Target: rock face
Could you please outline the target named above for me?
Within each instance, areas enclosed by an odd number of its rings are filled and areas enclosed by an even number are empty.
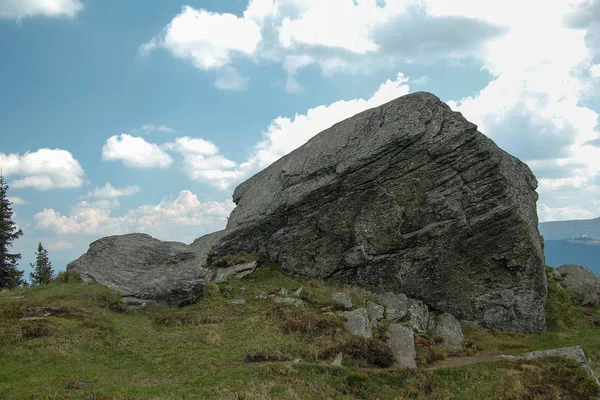
[[[364,308],[361,308],[350,311],[339,312],[340,316],[346,319],[346,327],[352,334],[363,337],[365,339],[373,339],[372,330],[373,326],[370,320],[367,310]]]
[[[230,276],[234,276],[238,278],[243,278],[243,277],[253,273],[257,267],[257,261],[253,261],[251,262],[245,263],[225,268],[220,268],[216,270],[214,277],[211,279],[216,283],[226,282]]]
[[[585,267],[577,265],[567,264],[560,266],[557,270],[565,286],[584,296],[582,305],[595,305],[600,304],[600,278],[595,275],[592,271]]]
[[[533,332],[545,330],[544,303],[547,288],[544,270],[543,242],[537,228],[536,193],[537,181],[526,165],[497,147],[494,142],[477,131],[477,127],[431,94],[422,92],[407,95],[336,124],[238,186],[232,196],[236,206],[229,219],[226,230],[198,240],[193,244],[207,250],[208,258],[237,253],[260,253],[281,264],[287,272],[344,283],[358,284],[374,291],[402,293],[419,300],[438,312],[448,312],[462,320],[477,321],[486,327]]]
[[[194,302],[202,293],[205,281],[211,279],[212,271],[200,267],[203,261],[200,256],[185,244],[176,242],[164,242],[145,234],[135,234],[105,237],[90,244],[88,252],[67,266],[67,270],[78,272],[84,281],[93,281],[118,291],[125,297],[134,299],[155,300],[178,306]]]
[[[395,359],[401,366],[412,369],[416,368],[416,350],[414,340],[414,333],[412,329],[399,324],[392,324],[390,327],[390,345]]]
[[[460,352],[462,349],[462,344],[464,339],[461,326],[459,321],[451,315],[446,312],[438,317],[438,320],[436,325],[435,332],[439,337],[441,337],[446,348],[451,353]]]

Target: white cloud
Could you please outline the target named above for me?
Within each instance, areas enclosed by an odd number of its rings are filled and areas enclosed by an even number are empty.
[[[76,16],[78,12],[82,11],[84,7],[80,0],[0,0],[0,18],[14,19],[19,20],[28,17],[42,16],[49,17],[55,17],[72,18]]]
[[[584,219],[588,219],[597,217],[599,213],[586,209],[585,209],[578,205],[563,207],[552,208],[541,202],[538,206],[538,214],[540,222],[565,220]]]
[[[147,54],[157,48],[166,48],[176,57],[190,61],[198,68],[204,70],[217,69],[233,64],[237,56],[256,61],[281,62],[290,77],[308,65],[317,64],[325,76],[341,71],[372,70],[403,61],[425,60],[429,62],[449,57],[475,56],[484,41],[501,33],[501,29],[475,19],[452,17],[431,17],[424,6],[425,0],[275,0],[251,0],[241,18],[228,14],[215,13],[187,6],[163,29],[162,33],[140,47],[140,54]],[[300,84],[292,78],[284,87],[291,92],[296,92]]]
[[[129,133],[143,133],[148,134],[156,131],[160,132],[169,133],[173,133],[174,131],[171,127],[164,125],[163,125],[146,124],[139,128],[132,129]]]
[[[71,242],[61,241],[56,241],[49,243],[45,246],[48,250],[59,251],[71,250],[73,248],[73,244]]]
[[[600,78],[600,64],[595,64],[589,68],[589,72],[593,78]]]
[[[585,29],[574,29],[564,24],[564,18],[573,8],[585,5],[580,1],[564,1],[548,2],[540,0],[525,2],[514,0],[491,2],[497,6],[460,0],[450,3],[440,0],[427,0],[429,14],[440,16],[467,16],[507,27],[507,33],[489,41],[480,56],[485,66],[496,77],[478,95],[455,102],[450,100],[449,105],[479,126],[480,131],[493,138],[499,146],[531,165],[533,170],[545,174],[539,179],[542,204],[556,194],[569,188],[583,195],[592,178],[600,172],[600,149],[589,145],[597,136],[598,112],[584,106],[583,97],[590,86],[585,80],[596,71],[591,64],[593,50],[587,45]],[[582,210],[572,208],[544,210],[546,216],[574,215]],[[531,20],[536,20],[536,29],[531,29]],[[581,73],[588,70],[590,74]]]
[[[22,205],[27,204],[29,203],[20,197],[10,197],[9,195],[8,200],[14,205]]]
[[[86,198],[115,199],[121,197],[131,196],[139,192],[140,192],[141,188],[137,185],[129,186],[122,188],[116,188],[112,186],[108,181],[103,187],[98,187],[88,193],[85,197]]]
[[[145,55],[158,47],[165,48],[178,58],[189,60],[197,67],[204,70],[208,70],[222,67],[229,63],[236,54],[253,54],[261,40],[260,28],[253,19],[239,18],[232,14],[222,14],[210,12],[203,9],[197,10],[189,6],[184,6],[182,10],[164,29],[162,33],[140,47],[140,52]]]
[[[255,153],[241,166],[242,170],[256,171],[263,168],[307,142],[312,137],[336,123],[365,110],[379,106],[396,98],[409,93],[408,79],[403,74],[399,73],[394,81],[388,80],[380,86],[378,90],[367,100],[357,99],[347,101],[341,100],[327,106],[323,105],[309,109],[306,114],[296,114],[294,118],[278,117],[270,125],[263,140],[255,146]]]
[[[219,149],[211,142],[200,138],[180,137],[173,142],[165,144],[164,148],[181,154],[183,158],[182,170],[190,179],[206,183],[223,190],[228,189],[232,182],[240,178],[243,174],[239,171],[236,171],[237,163],[228,159],[219,153]]]
[[[247,90],[248,86],[249,78],[241,75],[237,70],[231,67],[223,67],[218,73],[217,79],[214,84],[218,89],[236,91],[242,91]]]
[[[3,173],[6,177],[13,175],[21,177],[10,182],[11,188],[20,188],[31,187],[40,190],[46,190],[58,188],[71,188],[80,187],[83,183],[84,172],[79,162],[68,151],[59,149],[48,149],[44,148],[33,152],[28,152],[22,155],[16,154],[8,154],[0,153],[0,165],[3,169]]]
[[[61,235],[111,235],[135,232],[145,232],[164,239],[190,241],[197,237],[201,233],[224,227],[226,219],[235,206],[230,200],[219,202],[214,201],[202,202],[191,192],[187,190],[182,190],[175,200],[167,199],[162,200],[158,205],[143,205],[128,211],[123,216],[113,216],[113,212],[120,204],[116,201],[109,201],[105,200],[93,202],[83,201],[72,207],[68,215],[63,215],[53,209],[45,209],[34,216],[35,228],[39,230],[49,230]]]
[[[145,168],[155,167],[166,168],[170,166],[173,161],[171,157],[161,149],[158,145],[150,143],[140,137],[136,137],[126,134],[111,136],[107,141],[102,150],[102,159],[108,161],[121,160],[125,165],[130,167]]]

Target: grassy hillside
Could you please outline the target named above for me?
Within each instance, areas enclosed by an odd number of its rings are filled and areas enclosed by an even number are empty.
[[[261,267],[251,277],[208,286],[204,300],[198,304],[178,309],[156,306],[138,310],[126,310],[118,295],[97,284],[56,282],[47,286],[0,293],[0,399],[86,399],[328,399],[497,399],[586,399],[595,394],[595,387],[576,364],[562,359],[546,359],[535,361],[490,361],[462,366],[457,365],[491,359],[493,354],[518,354],[526,351],[576,345],[581,345],[586,351],[596,372],[600,374],[600,309],[577,307],[576,297],[551,281],[547,312],[550,331],[537,335],[489,331],[473,326],[463,327],[468,345],[465,354],[439,362],[446,354],[436,337],[418,338],[420,368],[414,371],[380,367],[390,363],[384,326],[371,343],[352,337],[337,318],[324,315],[324,311],[337,309],[330,299],[333,292],[342,290],[350,293],[357,308],[373,295],[357,288],[329,286],[320,281],[288,276],[274,265]],[[258,297],[298,287],[304,288],[301,296],[307,307],[279,304]],[[340,369],[328,365],[339,350],[352,357]],[[244,299],[246,304],[231,304],[230,299]]]

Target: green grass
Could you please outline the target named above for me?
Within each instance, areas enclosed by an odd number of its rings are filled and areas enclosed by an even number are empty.
[[[323,310],[336,310],[330,295],[338,290],[350,293],[357,308],[373,297],[359,288],[328,285],[318,280],[289,276],[273,265],[264,265],[249,277],[220,284],[209,284],[201,303],[182,308],[156,306],[141,310],[126,311],[118,295],[97,284],[55,282],[44,287],[21,289],[0,293],[0,399],[29,399],[32,393],[36,399],[336,399],[374,398],[385,399],[524,399],[585,398],[590,390],[580,368],[562,359],[526,362],[500,361],[455,368],[409,371],[376,368],[386,363],[386,345],[378,341],[370,346],[350,336],[337,319],[323,315]],[[572,345],[582,345],[597,370],[600,357],[600,339],[597,334],[600,309],[577,306],[577,297],[551,283],[547,312],[550,329],[546,333],[535,335],[489,331],[479,328],[465,326],[466,339],[483,353],[514,353]],[[261,294],[276,294],[282,288],[292,289],[303,287],[302,298],[308,307],[299,308],[254,298]],[[327,366],[338,350],[355,355],[339,369]],[[45,320],[20,320],[24,317],[36,317],[44,313],[52,314]],[[227,299],[244,297],[246,305],[232,305]],[[435,343],[433,338],[423,338],[424,349]],[[422,353],[423,360],[439,358],[437,354]],[[303,359],[295,365],[288,360]]]

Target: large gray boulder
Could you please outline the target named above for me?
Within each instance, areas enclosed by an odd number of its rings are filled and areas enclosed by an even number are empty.
[[[600,278],[595,275],[590,269],[582,266],[570,264],[566,264],[560,266],[557,270],[565,286],[582,295],[583,295],[583,305],[596,305],[600,303]]]
[[[417,367],[416,362],[416,349],[414,339],[414,331],[409,327],[404,326],[400,324],[392,324],[389,331],[390,337],[390,346],[396,362],[403,367],[413,369]]]
[[[260,253],[281,264],[286,271],[341,283],[357,284],[374,291],[401,293],[420,300],[439,313],[448,312],[462,320],[476,321],[489,328],[535,332],[545,330],[544,303],[547,289],[542,238],[538,231],[536,178],[525,164],[497,147],[493,141],[477,131],[477,127],[432,94],[421,92],[407,95],[338,123],[314,137],[305,144],[241,184],[234,190],[233,201],[237,204],[217,242],[211,244],[208,258],[237,253]]]
[[[67,270],[79,273],[84,281],[99,283],[115,290],[127,299],[152,300],[178,306],[195,302],[201,295],[206,281],[210,280],[213,272],[200,266],[206,261],[188,245],[177,242],[164,242],[145,234],[138,233],[102,238],[90,244],[88,252],[67,265]]]
[[[455,353],[462,351],[463,347],[462,347],[464,339],[460,322],[454,317],[448,313],[444,313],[438,317],[435,329],[435,333],[441,338],[448,352]]]

